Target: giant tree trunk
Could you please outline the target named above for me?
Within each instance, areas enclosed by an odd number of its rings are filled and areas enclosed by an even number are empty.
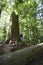
[[[15,14],[15,12],[12,12],[11,17],[12,22],[11,31],[11,38],[13,41],[17,41],[18,43],[19,39],[19,24],[18,19],[18,15]],[[17,43],[17,45],[18,45],[18,44]]]
[[[35,45],[31,47],[25,48],[21,50],[19,50],[15,52],[10,53],[5,55],[0,56],[0,65],[25,65],[25,64],[28,58],[30,61],[31,59],[36,57],[40,55],[42,52],[43,54],[43,43],[41,44]]]

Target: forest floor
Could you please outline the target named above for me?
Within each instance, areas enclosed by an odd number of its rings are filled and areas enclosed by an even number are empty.
[[[25,65],[43,65],[43,52],[41,54],[38,54],[39,55],[34,57],[31,60],[28,58],[26,59],[26,64]],[[26,46],[23,44],[23,46],[21,45],[20,46],[24,48]],[[21,57],[21,55],[17,55],[17,58],[19,56]],[[9,50],[9,46],[7,46],[8,49],[7,50]],[[6,46],[5,46],[5,49],[6,49]],[[20,52],[21,50],[18,50]],[[22,48],[19,48],[22,49]],[[26,47],[27,47],[27,46]],[[31,47],[32,48],[32,47]],[[30,48],[29,48],[30,49]],[[43,48],[42,49],[43,49]],[[25,49],[26,50],[26,49]],[[6,51],[6,50],[5,50]],[[9,52],[8,53],[9,53]],[[17,53],[16,53],[17,54]],[[6,58],[5,59],[6,59]]]
[[[9,39],[5,41],[1,44],[0,45],[0,55],[6,54],[11,52],[15,51],[28,47],[28,44],[24,42],[19,42],[19,48],[17,48],[17,44],[12,42],[11,41],[9,45]]]
[[[43,53],[41,54],[37,57],[29,61],[28,59],[26,65],[43,65]]]

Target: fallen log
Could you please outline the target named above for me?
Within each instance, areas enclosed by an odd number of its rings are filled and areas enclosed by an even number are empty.
[[[7,54],[3,55],[0,55],[0,65],[25,65],[26,63],[27,57],[29,60],[38,56],[42,53],[43,53],[43,43],[40,43],[42,44],[38,44],[27,48],[21,49],[23,50],[18,50],[18,51]]]

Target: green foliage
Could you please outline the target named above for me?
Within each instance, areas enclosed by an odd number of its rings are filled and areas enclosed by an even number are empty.
[[[37,5],[36,2],[34,0],[32,1],[31,2],[29,1],[29,2],[27,1],[20,5],[22,5],[21,8],[19,7],[20,12],[19,13],[20,13],[20,18],[19,18],[20,25],[21,27],[20,28],[21,28],[20,32],[23,33],[24,36],[24,40],[28,42],[31,43],[33,38],[33,44],[35,40],[35,45],[36,43],[39,43],[38,40],[40,36],[40,34],[38,28],[37,28],[38,24],[37,21],[36,21],[37,19],[36,19],[36,15],[37,15]],[[22,32],[21,31],[22,31]]]
[[[0,0],[0,16],[2,11],[2,10],[6,5],[7,1],[6,3],[6,0]]]
[[[23,40],[29,43],[30,44],[34,43],[33,44],[39,43],[40,32],[38,31],[40,31],[38,27],[39,26],[41,26],[41,23],[38,23],[39,20],[37,20],[37,11],[38,5],[35,0],[16,0],[12,2],[9,0],[9,2],[8,2],[5,0],[0,0],[0,6],[1,10],[3,5],[4,10],[9,13],[11,13],[13,11],[18,15],[19,19],[19,23],[20,33],[24,34],[23,35]],[[11,15],[9,14],[8,14],[9,16]],[[13,3],[13,4],[12,5],[12,3]]]

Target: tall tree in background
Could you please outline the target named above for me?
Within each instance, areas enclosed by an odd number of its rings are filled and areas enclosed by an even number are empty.
[[[12,12],[11,17],[12,22],[11,29],[11,37],[12,41],[17,41],[18,43],[19,39],[19,24],[18,19],[18,15],[15,14],[15,12]]]
[[[19,19],[18,21],[19,17],[18,19],[18,14],[17,14],[13,11],[11,14],[12,25],[11,26],[11,39],[12,41],[16,41],[17,43],[17,48],[19,45]],[[22,0],[21,1],[19,0],[15,3],[19,3],[17,2],[22,3]]]

